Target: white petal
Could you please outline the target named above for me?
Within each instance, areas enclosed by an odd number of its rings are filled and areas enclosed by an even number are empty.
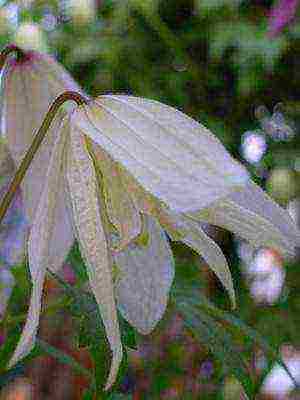
[[[24,216],[24,207],[22,199],[21,191],[18,189],[8,210],[0,225],[0,260],[8,266],[16,265],[22,262],[25,254],[25,249],[28,236],[28,226]],[[5,141],[0,137],[0,197],[1,201],[6,192],[15,173],[15,166]]]
[[[46,266],[44,263],[37,271],[35,275],[35,280],[33,284],[31,297],[27,320],[22,333],[20,340],[14,353],[9,363],[9,368],[13,366],[20,360],[29,354],[32,349],[33,349],[36,337],[39,322],[39,318],[41,307],[41,300],[43,289],[43,285],[45,276]],[[37,268],[37,266],[33,265],[33,268]]]
[[[300,232],[295,223],[290,216],[288,212],[271,199],[259,186],[252,182],[250,182],[242,191],[230,194],[229,198],[239,205],[252,211],[268,220],[277,228],[281,231],[283,236],[284,236],[293,244],[300,247]]]
[[[230,270],[224,255],[218,245],[204,232],[199,223],[193,221],[186,217],[184,220],[186,230],[188,233],[181,241],[190,247],[201,255],[219,279],[223,285],[226,289],[230,297],[233,308],[236,305],[234,289]]]
[[[106,205],[106,210],[110,221],[117,230],[121,238],[119,246],[121,248],[125,246],[141,232],[141,218],[138,210],[134,203],[130,193],[122,177],[122,173],[116,163],[98,146],[94,145],[94,151],[97,161],[97,166],[100,170],[102,179],[101,178],[103,192]]]
[[[149,243],[146,245],[141,245],[134,243],[130,244],[127,249],[115,255],[115,262],[120,270],[120,278],[117,283],[116,288],[116,296],[119,308],[125,318],[142,334],[147,334],[151,332],[164,313],[167,305],[168,295],[174,276],[174,263],[172,253],[168,241],[164,232],[156,221],[150,217],[145,217],[145,229],[149,234]]]
[[[75,234],[73,225],[71,205],[69,200],[69,194],[67,190],[66,173],[66,159],[67,151],[65,151],[65,155],[63,159],[63,164],[61,169],[62,177],[62,186],[59,192],[56,204],[55,217],[53,232],[49,241],[49,254],[48,267],[51,271],[56,272],[61,268],[68,255],[75,240]],[[65,124],[59,135],[63,135],[66,134],[69,138],[69,124]]]
[[[10,180],[15,172],[15,166],[6,142],[3,138],[0,138],[0,188],[1,186],[6,184],[8,180]]]
[[[110,154],[113,159],[121,163],[143,187],[176,211],[190,211],[203,208],[234,190],[244,185],[248,179],[248,175],[244,168],[232,159],[218,140],[204,127],[180,112],[156,102],[124,96],[103,96],[98,98],[97,103],[77,112],[76,123],[81,130]],[[159,112],[154,113],[150,108],[154,105]]]
[[[34,136],[41,124],[49,107],[57,96],[66,90],[76,89],[78,87],[69,75],[54,60],[49,57],[33,52],[27,61],[20,63],[15,60],[11,60],[8,64],[3,75],[3,93],[4,103],[1,116],[4,133],[7,139],[9,148],[17,167],[18,166],[32,142]],[[46,172],[45,165],[48,165],[55,140],[57,136],[62,117],[65,114],[61,111],[54,120],[43,142],[30,167],[22,184],[23,196],[27,215],[31,223],[32,221],[41,195]]]
[[[114,297],[110,256],[107,241],[107,236],[103,228],[102,217],[100,213],[100,206],[97,194],[98,190],[97,180],[91,158],[87,150],[84,136],[79,133],[75,128],[71,133],[71,140],[68,153],[67,176],[72,204],[74,223],[76,227],[81,253],[86,262],[90,284],[100,309],[101,314],[113,355],[112,365],[106,386],[107,390],[115,381],[122,357],[122,349]]]
[[[58,197],[61,186],[62,175],[61,171],[66,135],[61,135],[56,141],[48,169],[44,187],[30,234],[28,248],[29,263],[33,286],[27,320],[21,336],[20,340],[9,364],[10,367],[27,355],[33,348],[38,327],[41,307],[41,300],[46,269],[49,262],[49,241],[53,231],[55,216],[56,201]]]
[[[275,248],[284,256],[289,257],[293,257],[296,244],[299,239],[299,234],[296,233],[297,229],[292,222],[286,212],[277,205],[254,184],[250,184],[246,187],[244,192],[233,194],[224,199],[217,202],[211,207],[198,213],[194,213],[193,216],[199,219],[224,228],[229,230],[247,240],[255,247],[260,247],[262,246]]]
[[[51,271],[56,272],[61,268],[69,253],[75,240],[75,237],[72,224],[69,210],[66,204],[66,195],[63,187],[62,187],[57,200],[57,204],[55,212],[55,219],[52,236],[49,240],[49,254],[48,267]]]
[[[44,53],[32,52],[34,56],[34,67],[36,71],[39,71],[41,77],[42,76],[46,75],[52,92],[56,92],[55,98],[62,93],[62,87],[64,90],[75,91],[83,94],[83,92],[79,85],[77,84],[70,74],[62,65],[55,61],[55,59]]]

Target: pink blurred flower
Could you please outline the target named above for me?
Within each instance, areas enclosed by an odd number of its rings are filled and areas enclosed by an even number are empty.
[[[268,26],[268,36],[271,38],[277,36],[287,24],[288,24],[294,19],[299,1],[300,0],[277,0],[273,6],[270,13],[269,17]]]

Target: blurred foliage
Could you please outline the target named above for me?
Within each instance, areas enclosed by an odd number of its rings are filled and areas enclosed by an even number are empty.
[[[256,182],[267,188],[272,196],[284,206],[299,195],[300,169],[300,146],[299,135],[300,107],[297,88],[300,76],[298,61],[300,54],[300,25],[296,23],[276,38],[267,38],[267,16],[273,1],[235,0],[110,0],[81,1],[31,0],[2,1],[0,12],[0,47],[13,41],[53,54],[71,73],[88,93],[95,96],[105,93],[127,93],[159,100],[181,109],[210,128],[220,139],[232,154],[246,164]],[[120,387],[123,393],[103,394],[101,398],[116,399],[216,399],[227,398],[226,381],[234,386],[233,376],[239,380],[250,398],[257,398],[263,379],[271,369],[282,345],[288,343],[297,348],[300,338],[300,306],[299,297],[300,275],[296,264],[285,265],[286,275],[285,285],[281,296],[274,304],[256,304],[250,294],[232,236],[218,229],[215,234],[230,263],[237,291],[238,309],[234,315],[221,310],[230,305],[219,284],[194,254],[177,245],[173,245],[177,263],[177,280],[168,314],[149,339],[140,337],[122,322],[123,342],[136,353],[128,353],[129,367],[120,372]],[[68,286],[60,279],[48,277],[64,290],[65,296],[59,304],[46,304],[43,314],[51,326],[58,311],[71,317],[75,320],[73,348],[89,349],[95,366],[96,380],[88,383],[82,399],[92,399],[95,386],[100,387],[108,370],[107,352],[103,351],[107,344],[93,298],[81,290],[87,277],[78,251],[75,247],[69,257],[77,278],[75,287]],[[287,140],[276,140],[265,132],[268,148],[259,164],[248,164],[240,153],[242,136],[245,131],[257,129],[258,123],[254,117],[254,109],[263,103],[270,110],[279,102],[287,103],[295,135]],[[25,361],[9,372],[4,372],[4,366],[20,334],[20,322],[24,321],[30,290],[27,268],[20,266],[13,269],[17,281],[7,315],[0,325],[8,338],[0,348],[0,385],[5,385],[15,377],[26,373]],[[78,373],[77,361],[41,341],[31,356],[47,353],[66,363]],[[173,316],[178,314],[185,321],[180,335],[167,337]],[[254,367],[254,357],[260,347],[268,357],[260,373]],[[213,374],[202,379],[198,371],[207,358],[213,363]],[[150,342],[154,355],[138,360],[136,348],[145,350]],[[180,285],[185,286],[190,297],[180,299]],[[203,295],[211,298],[219,308],[215,308]],[[198,389],[191,389],[190,381],[198,383]],[[248,325],[260,332],[257,337]],[[193,351],[189,353],[186,343],[190,343]],[[135,363],[139,365],[136,372],[133,367]],[[241,325],[238,318],[247,323]],[[148,384],[144,375],[149,375]],[[266,342],[273,348],[272,352]]]

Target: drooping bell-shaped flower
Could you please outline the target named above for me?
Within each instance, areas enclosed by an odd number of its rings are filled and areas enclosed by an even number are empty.
[[[10,296],[15,283],[13,275],[10,270],[10,267],[19,263],[23,260],[25,253],[25,244],[28,237],[28,226],[26,222],[20,190],[18,190],[8,211],[0,226],[0,320],[2,319],[6,311]],[[0,139],[0,200],[6,191],[10,180],[15,172],[15,168],[14,163],[11,157],[4,139]]]
[[[288,256],[293,255],[295,246],[299,245],[300,235],[287,213],[273,202],[267,195],[251,182],[245,169],[229,155],[215,136],[202,125],[173,108],[154,101],[128,96],[101,96],[95,101],[74,110],[64,119],[56,135],[43,184],[43,188],[32,223],[28,249],[33,288],[28,317],[22,336],[12,360],[11,365],[27,354],[32,348],[38,326],[43,283],[52,243],[56,244],[57,205],[61,204],[67,226],[73,226],[88,272],[90,284],[99,307],[113,355],[112,365],[106,388],[114,382],[122,356],[122,348],[116,312],[116,303],[126,319],[142,333],[150,332],[162,316],[166,306],[168,294],[174,274],[172,255],[164,230],[174,240],[180,240],[201,254],[222,282],[234,303],[234,291],[230,273],[225,257],[216,243],[206,235],[201,226],[201,220],[230,229],[257,246],[271,246]],[[66,229],[64,236],[74,235]],[[66,256],[69,249],[66,245],[64,249]],[[55,269],[62,265],[50,265]],[[30,184],[31,176],[25,178]],[[114,280],[114,270],[118,271]]]
[[[50,56],[33,51],[27,51],[17,57],[8,59],[3,70],[1,85],[1,107],[0,112],[2,132],[5,137],[10,153],[17,168],[28,149],[50,106],[59,94],[67,90],[81,90],[65,69]],[[48,133],[27,172],[27,178],[21,185],[25,210],[29,223],[33,221],[45,182],[47,168],[62,119],[66,112],[61,109],[53,121]],[[57,205],[55,230],[52,241],[50,237],[50,244],[49,265],[61,265],[64,260],[66,247],[70,248],[73,242],[72,229],[68,224],[68,219],[65,219],[66,212],[63,200],[59,199]]]
[[[29,51],[20,56],[8,59],[5,65],[1,82],[1,122],[2,132],[5,137],[14,162],[18,166],[29,147],[37,130],[40,126],[52,102],[63,92],[69,90],[81,91],[79,87],[65,69],[50,56],[33,51]],[[51,126],[50,131],[43,144],[43,151],[38,152],[28,172],[28,178],[24,183],[22,189],[28,216],[31,220],[35,212],[42,189],[48,163],[62,117],[65,113],[61,112]],[[30,181],[30,188],[25,184]]]
[[[28,226],[26,222],[20,190],[18,190],[8,211],[0,226],[0,321],[5,313],[10,296],[15,283],[14,278],[10,270],[10,267],[19,263],[23,260],[25,253],[25,245],[28,235]],[[4,140],[0,138],[0,198],[2,198],[3,193],[7,190],[8,184],[15,172],[15,167],[12,159],[10,155],[6,144]]]
[[[11,361],[11,365],[27,354],[32,349],[38,327],[44,278],[47,267],[53,270],[60,268],[69,251],[74,239],[77,238],[88,272],[90,285],[98,303],[113,355],[112,365],[106,388],[110,387],[115,379],[122,356],[122,348],[116,312],[116,303],[126,319],[142,333],[149,333],[163,315],[174,273],[172,254],[164,229],[173,240],[181,240],[201,254],[223,283],[234,304],[234,292],[229,268],[220,248],[202,230],[200,223],[204,221],[225,227],[239,234],[258,246],[273,246],[286,255],[293,255],[294,246],[299,242],[299,234],[284,210],[274,204],[259,188],[249,181],[248,174],[242,166],[231,158],[222,145],[205,127],[173,108],[154,101],[126,96],[102,96],[94,102],[67,113],[63,111],[56,117],[30,168],[22,185],[27,213],[31,224],[28,248],[28,256],[33,285],[28,317],[19,343]],[[76,85],[67,73],[53,60],[33,52],[20,59],[11,60],[4,72],[1,116],[9,148],[17,166],[28,148],[49,106],[57,95],[66,90],[76,90]]]
[[[25,245],[28,234],[28,225],[26,221],[21,193],[22,191],[18,190],[8,211],[0,226],[0,263],[3,264],[8,268],[19,263],[23,260],[25,253]],[[16,171],[14,163],[4,140],[0,138],[0,200],[8,188],[8,185],[13,176]]]
[[[130,219],[123,213],[130,207],[119,207],[116,199],[130,197],[137,210],[153,215],[174,238],[178,236],[199,250],[211,265],[219,265],[208,261],[220,253],[201,229],[199,222],[207,222],[230,230],[249,241],[256,247],[264,246],[276,248],[283,256],[293,257],[300,242],[300,233],[287,212],[279,206],[261,189],[250,180],[244,168],[231,158],[219,141],[202,125],[173,108],[155,101],[127,96],[101,96],[90,106],[82,107],[75,111],[72,119],[74,124],[99,147],[97,161],[103,174],[103,185],[107,188],[106,199],[111,220],[126,221],[122,226],[129,227],[129,222],[137,219],[132,210]],[[128,241],[134,234],[134,229],[128,234]],[[199,239],[200,231],[203,244]]]

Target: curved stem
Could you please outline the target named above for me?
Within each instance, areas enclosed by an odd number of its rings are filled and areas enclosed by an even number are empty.
[[[26,53],[21,49],[17,46],[12,44],[7,46],[1,51],[0,56],[0,73],[4,66],[7,59],[9,55],[13,54],[11,53],[16,53],[17,57],[18,57],[22,58],[26,56]]]
[[[38,131],[35,135],[32,143],[21,163],[0,205],[0,225],[11,203],[14,196],[26,173],[48,130],[56,114],[61,106],[66,102],[70,100],[74,101],[78,106],[83,105],[88,103],[88,100],[78,93],[70,91],[66,91],[59,96],[55,100],[50,107],[43,121],[41,126]]]

